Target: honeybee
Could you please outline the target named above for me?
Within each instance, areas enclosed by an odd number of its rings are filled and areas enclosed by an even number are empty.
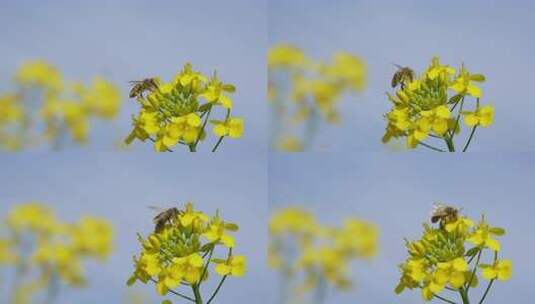
[[[143,97],[143,93],[147,91],[154,92],[152,91],[158,90],[158,84],[155,78],[147,78],[140,81],[129,81],[129,82],[132,86],[132,87],[129,93],[129,97],[132,98],[139,97]]]
[[[154,217],[153,221],[155,225],[155,232],[160,232],[165,226],[168,223],[175,218],[180,214],[180,212],[177,208],[173,207],[169,208],[162,211]]]
[[[434,208],[431,215],[431,222],[434,223],[440,222],[441,227],[442,226],[447,223],[456,221],[458,217],[459,213],[459,209],[456,208],[451,206],[448,206],[440,204],[435,204]]]
[[[394,74],[391,83],[392,88],[396,88],[400,84],[402,89],[404,88],[406,84],[411,82],[416,78],[416,74],[415,73],[411,68],[407,67],[403,67],[399,65],[395,64],[394,64],[398,69]]]

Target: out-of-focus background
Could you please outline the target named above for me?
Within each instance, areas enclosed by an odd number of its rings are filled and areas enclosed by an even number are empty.
[[[220,150],[235,151],[248,150],[262,153],[266,146],[266,117],[265,92],[266,8],[265,1],[252,1],[242,0],[229,2],[211,1],[207,2],[189,1],[102,1],[48,1],[24,0],[19,1],[1,1],[0,6],[0,27],[4,29],[0,46],[0,93],[13,89],[11,77],[22,63],[31,59],[43,59],[56,66],[67,79],[89,82],[94,75],[101,75],[121,87],[124,106],[120,113],[119,118],[112,122],[96,122],[91,129],[88,149],[99,150],[112,150],[118,142],[126,137],[131,129],[131,115],[137,112],[138,104],[132,99],[128,100],[129,81],[158,76],[167,81],[180,71],[186,62],[191,62],[194,68],[210,76],[216,69],[222,81],[234,84],[238,88],[234,96],[234,115],[245,118],[245,136],[238,140],[226,139]],[[133,150],[152,150],[152,145],[135,142]],[[199,151],[206,151],[211,145],[200,147]]]
[[[182,205],[189,200],[194,202],[195,208],[213,216],[218,208],[223,218],[239,224],[240,230],[234,234],[237,242],[235,253],[248,256],[248,272],[244,278],[228,278],[214,303],[249,303],[253,298],[256,303],[274,303],[272,281],[266,280],[266,272],[267,214],[266,173],[265,164],[242,155],[233,157],[219,154],[209,158],[178,158],[170,154],[157,157],[152,153],[99,153],[31,153],[0,155],[2,170],[0,177],[0,217],[4,218],[9,210],[17,204],[32,201],[39,201],[54,209],[59,219],[69,222],[78,220],[81,216],[90,215],[109,219],[115,228],[114,251],[105,264],[91,263],[86,267],[89,286],[84,289],[60,289],[60,297],[56,303],[129,303],[160,303],[164,298],[158,297],[154,286],[137,283],[131,288],[126,288],[126,282],[133,270],[132,255],[139,253],[139,246],[136,236],[137,231],[146,236],[154,227],[152,220],[156,213],[147,206],[171,207],[173,203]],[[13,273],[9,268],[0,267],[0,302],[5,303]],[[127,302],[128,295],[133,293],[144,296],[145,302]],[[203,291],[207,293],[215,288],[218,278],[215,274]],[[183,303],[177,300],[172,303]]]
[[[322,222],[339,223],[345,218],[355,216],[375,222],[380,228],[380,241],[378,255],[375,260],[367,264],[360,263],[353,268],[356,283],[354,290],[348,293],[335,293],[331,290],[328,303],[418,303],[422,301],[419,290],[406,291],[398,297],[394,291],[399,279],[398,265],[406,258],[404,238],[416,239],[421,236],[423,222],[428,221],[434,203],[441,202],[462,208],[462,213],[476,219],[484,214],[491,225],[506,228],[507,234],[500,238],[502,245],[501,257],[513,260],[513,278],[509,281],[495,283],[485,303],[494,304],[510,302],[519,303],[529,303],[532,275],[535,270],[533,259],[533,221],[535,189],[534,156],[526,154],[469,154],[462,157],[433,157],[427,153],[403,154],[373,153],[347,154],[340,155],[322,154],[293,155],[289,154],[274,154],[270,156],[269,183],[269,207],[271,213],[290,205],[302,205],[316,215]],[[470,291],[473,295],[483,293],[479,287],[477,291]]]
[[[535,149],[535,143],[529,139],[535,131],[535,120],[531,119],[535,106],[533,102],[532,84],[535,62],[532,57],[535,47],[531,31],[535,24],[532,12],[535,8],[535,2],[518,0],[505,2],[496,0],[484,1],[430,1],[416,0],[400,1],[386,0],[370,1],[348,0],[327,1],[315,0],[271,0],[268,5],[269,45],[286,42],[300,46],[310,57],[328,59],[336,51],[344,50],[361,56],[368,64],[369,84],[363,95],[346,97],[340,104],[342,114],[340,126],[323,126],[315,143],[316,150],[338,151],[342,150],[377,151],[389,149],[380,142],[386,126],[382,116],[390,107],[385,92],[391,91],[390,80],[396,69],[393,63],[409,66],[418,71],[424,70],[434,55],[440,56],[443,63],[458,67],[464,62],[470,71],[483,73],[488,79],[483,86],[483,102],[495,106],[495,120],[493,126],[478,131],[470,149],[474,151],[531,151]]]

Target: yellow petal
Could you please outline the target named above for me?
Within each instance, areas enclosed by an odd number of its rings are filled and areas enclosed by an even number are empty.
[[[465,282],[465,276],[463,272],[453,272],[451,275],[450,280],[450,284],[455,288],[460,288]]]
[[[221,95],[219,99],[219,102],[224,108],[231,109],[233,104],[231,98],[225,95]]]
[[[436,119],[433,125],[433,130],[439,135],[443,135],[448,129],[448,121],[445,119]]]
[[[504,280],[502,281],[509,280],[512,276],[512,262],[509,260],[502,260],[498,262],[496,267],[498,272],[497,273],[497,279],[500,280]]]
[[[223,235],[220,240],[226,247],[230,248],[234,247],[235,243],[234,238],[228,235]]]
[[[437,107],[435,110],[437,116],[441,118],[448,119],[450,116],[450,111],[447,107],[442,105],[442,106]]]
[[[482,92],[480,88],[474,85],[470,84],[467,88],[467,93],[477,98],[481,98],[482,94]]]
[[[479,122],[479,117],[474,114],[476,113],[469,113],[464,116],[464,121],[467,126],[472,127],[478,124]]]
[[[487,280],[491,280],[497,277],[497,273],[493,267],[485,267],[484,269],[483,267],[482,274],[483,278]]]
[[[193,266],[198,267],[202,267],[204,265],[204,261],[203,261],[202,257],[197,254],[195,254],[191,257],[190,262],[190,264]]]
[[[213,133],[218,136],[224,136],[228,135],[228,129],[223,123],[219,123],[215,125],[213,129]]]
[[[202,122],[200,117],[196,114],[195,113],[191,113],[187,115],[187,121],[188,125],[193,126],[191,127],[196,127],[200,126]]]
[[[216,273],[217,273],[222,276],[230,274],[231,270],[231,267],[226,264],[218,264],[215,268]]]
[[[184,132],[183,137],[184,142],[188,144],[193,143],[196,141],[199,133],[199,131],[198,129],[190,128]]]
[[[488,248],[494,251],[500,251],[501,246],[500,245],[499,241],[490,238],[490,237],[486,240],[485,244]]]

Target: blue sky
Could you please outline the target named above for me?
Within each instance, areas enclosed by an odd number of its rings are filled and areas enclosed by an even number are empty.
[[[219,154],[212,157],[179,157],[170,154],[155,158],[154,153],[120,153],[103,152],[99,153],[42,153],[6,154],[0,155],[1,172],[0,177],[0,215],[2,219],[13,205],[35,200],[45,203],[56,210],[59,218],[72,222],[85,214],[107,218],[114,223],[116,231],[115,251],[105,265],[91,264],[87,267],[90,285],[87,289],[63,291],[57,304],[70,303],[90,304],[95,303],[122,303],[127,291],[125,283],[133,269],[131,257],[139,250],[135,233],[147,233],[153,229],[152,218],[155,214],[148,206],[170,207],[174,203],[181,204],[189,200],[193,201],[198,209],[212,215],[219,209],[223,217],[240,225],[240,231],[235,234],[237,242],[236,253],[243,254],[248,258],[249,269],[246,278],[227,280],[216,303],[248,303],[253,297],[257,303],[272,303],[274,299],[268,273],[265,264],[265,245],[267,241],[267,198],[266,189],[267,179],[265,163],[249,158]],[[139,291],[149,299],[149,303],[159,303],[153,286],[148,287],[138,284],[133,290]],[[5,295],[10,276],[8,270],[0,269],[0,294]],[[3,295],[0,302],[6,301]]]
[[[390,107],[385,92],[390,90],[390,81],[395,69],[392,63],[410,66],[418,72],[426,67],[434,55],[441,56],[442,62],[458,67],[463,61],[471,71],[484,73],[488,80],[483,86],[484,95],[482,101],[494,105],[496,112],[494,125],[487,129],[478,131],[470,151],[534,151],[535,142],[528,140],[535,131],[535,120],[531,118],[535,108],[532,91],[532,77],[535,64],[532,55],[535,51],[535,41],[531,39],[535,21],[532,15],[535,6],[535,2],[518,0],[505,2],[493,0],[485,1],[426,1],[422,0],[392,1],[381,0],[373,1],[344,0],[332,1],[310,0],[269,0],[269,44],[288,42],[296,44],[314,58],[327,59],[336,51],[343,50],[359,55],[367,61],[369,69],[369,85],[367,91],[359,96],[349,96],[340,103],[343,122],[341,126],[324,128],[316,141],[317,150],[339,151],[348,149],[362,151],[378,151],[387,149],[380,142],[385,126],[382,116]]]
[[[464,214],[477,219],[484,213],[489,222],[507,230],[507,235],[502,238],[502,256],[513,260],[514,268],[513,278],[508,282],[496,284],[485,304],[512,303],[530,303],[531,289],[535,267],[533,260],[533,235],[534,227],[532,216],[535,211],[533,200],[535,196],[535,158],[528,154],[500,154],[474,153],[459,157],[437,157],[424,153],[402,154],[380,153],[346,153],[332,154],[308,153],[304,154],[270,154],[269,179],[269,196],[270,212],[289,205],[303,205],[315,213],[321,221],[328,223],[339,223],[345,217],[356,216],[376,222],[380,228],[380,249],[378,257],[370,263],[359,263],[354,269],[356,280],[356,290],[346,294],[331,294],[330,303],[420,303],[421,299],[418,291],[408,292],[396,297],[393,290],[399,279],[397,266],[406,256],[403,238],[415,239],[420,236],[422,223],[427,220],[434,203],[441,202],[461,207]]]
[[[137,103],[126,98],[129,88],[128,81],[159,75],[163,79],[169,79],[182,69],[184,63],[191,62],[195,68],[210,76],[215,69],[223,81],[235,84],[238,90],[234,95],[234,115],[245,118],[246,126],[244,138],[224,143],[221,148],[237,152],[246,149],[258,152],[265,150],[267,126],[265,95],[266,6],[264,1],[253,1],[241,0],[229,2],[213,1],[206,2],[196,1],[127,1],[45,1],[24,0],[20,1],[1,1],[0,6],[0,27],[4,29],[0,46],[0,92],[12,89],[11,76],[22,63],[29,59],[42,58],[56,65],[67,79],[90,81],[94,75],[103,75],[121,87],[125,106],[118,119],[112,123],[98,123],[92,133],[92,141],[89,149],[112,150],[117,139],[127,136],[131,128],[130,118],[137,110]],[[148,150],[153,148],[137,143],[134,150]],[[208,146],[198,149],[205,152]]]

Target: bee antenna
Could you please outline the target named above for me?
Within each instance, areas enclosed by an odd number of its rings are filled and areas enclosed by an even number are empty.
[[[399,69],[404,68],[400,65],[392,62],[390,63]]]

